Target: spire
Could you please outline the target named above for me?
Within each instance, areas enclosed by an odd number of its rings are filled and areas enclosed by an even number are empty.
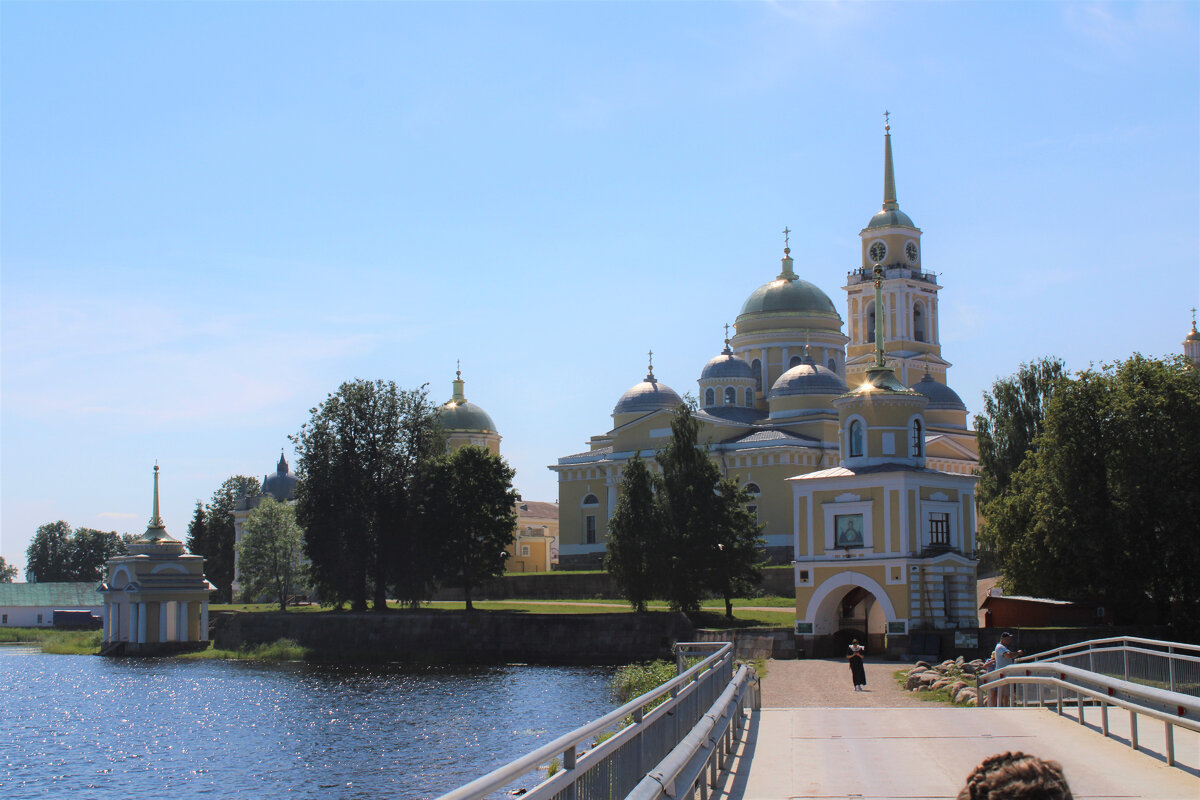
[[[648,351],[648,372],[645,381],[653,383],[657,381],[653,374],[653,352],[652,349]]]
[[[284,455],[283,449],[281,447],[281,456],[277,466],[277,473],[281,475],[287,474],[288,470],[288,464]]]
[[[456,378],[452,383],[453,393],[451,402],[460,403],[465,402],[464,387],[464,382],[461,378],[461,360],[456,360]]]
[[[159,490],[159,466],[155,463],[154,472],[154,482],[152,516],[148,523],[148,527],[142,538],[147,540],[154,541],[171,538],[165,529],[165,525],[160,515]]]
[[[885,149],[883,210],[899,210],[896,195],[892,151],[890,136],[890,113],[885,110]]]

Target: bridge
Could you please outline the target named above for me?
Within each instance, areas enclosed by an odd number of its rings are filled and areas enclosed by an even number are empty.
[[[1006,708],[762,708],[754,669],[734,662],[732,644],[679,644],[677,677],[614,711],[445,796],[440,800],[470,800],[504,796],[535,774],[537,783],[522,797],[587,800],[591,798],[781,800],[820,798],[920,800],[956,797],[970,771],[985,757],[1013,749],[1060,761],[1076,798],[1195,799],[1200,796],[1200,647],[1127,637],[1086,642],[1020,659],[1016,664],[980,677],[985,688],[1007,698]],[[537,770],[552,761],[560,767],[543,780]]]

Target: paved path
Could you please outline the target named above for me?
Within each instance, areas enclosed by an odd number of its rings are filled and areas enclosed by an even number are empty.
[[[1167,767],[1163,758],[1162,725],[1143,719],[1139,727],[1142,744],[1155,752],[1136,752],[1128,747],[1128,714],[1112,713],[1113,740],[1098,734],[1098,711],[1086,726],[1048,710],[954,708],[916,699],[895,685],[890,674],[902,666],[892,662],[867,662],[869,692],[853,692],[847,667],[838,660],[771,661],[763,683],[762,710],[753,715],[749,733],[721,787],[724,796],[736,800],[799,800],[855,797],[864,800],[931,800],[955,797],[972,768],[988,756],[1009,750],[1021,750],[1062,762],[1076,800],[1127,798],[1154,800],[1195,800],[1200,797],[1200,735],[1176,729],[1176,754],[1181,766]]]

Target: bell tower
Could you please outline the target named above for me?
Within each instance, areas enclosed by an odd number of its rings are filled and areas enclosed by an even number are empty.
[[[861,381],[874,363],[877,306],[872,290],[876,265],[883,269],[881,322],[885,343],[885,353],[899,380],[908,387],[927,373],[944,385],[949,364],[941,356],[938,308],[938,285],[936,275],[923,269],[922,232],[899,207],[896,194],[889,116],[885,111],[883,205],[860,233],[860,266],[847,274],[847,317],[850,337],[846,360],[846,381],[851,388]]]

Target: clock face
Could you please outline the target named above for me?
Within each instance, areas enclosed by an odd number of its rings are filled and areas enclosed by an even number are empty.
[[[884,242],[880,241],[876,241],[869,247],[868,254],[873,263],[882,263],[887,253],[887,248]]]
[[[910,240],[906,243],[905,248],[906,257],[911,264],[916,264],[919,254],[918,246],[915,242]]]

